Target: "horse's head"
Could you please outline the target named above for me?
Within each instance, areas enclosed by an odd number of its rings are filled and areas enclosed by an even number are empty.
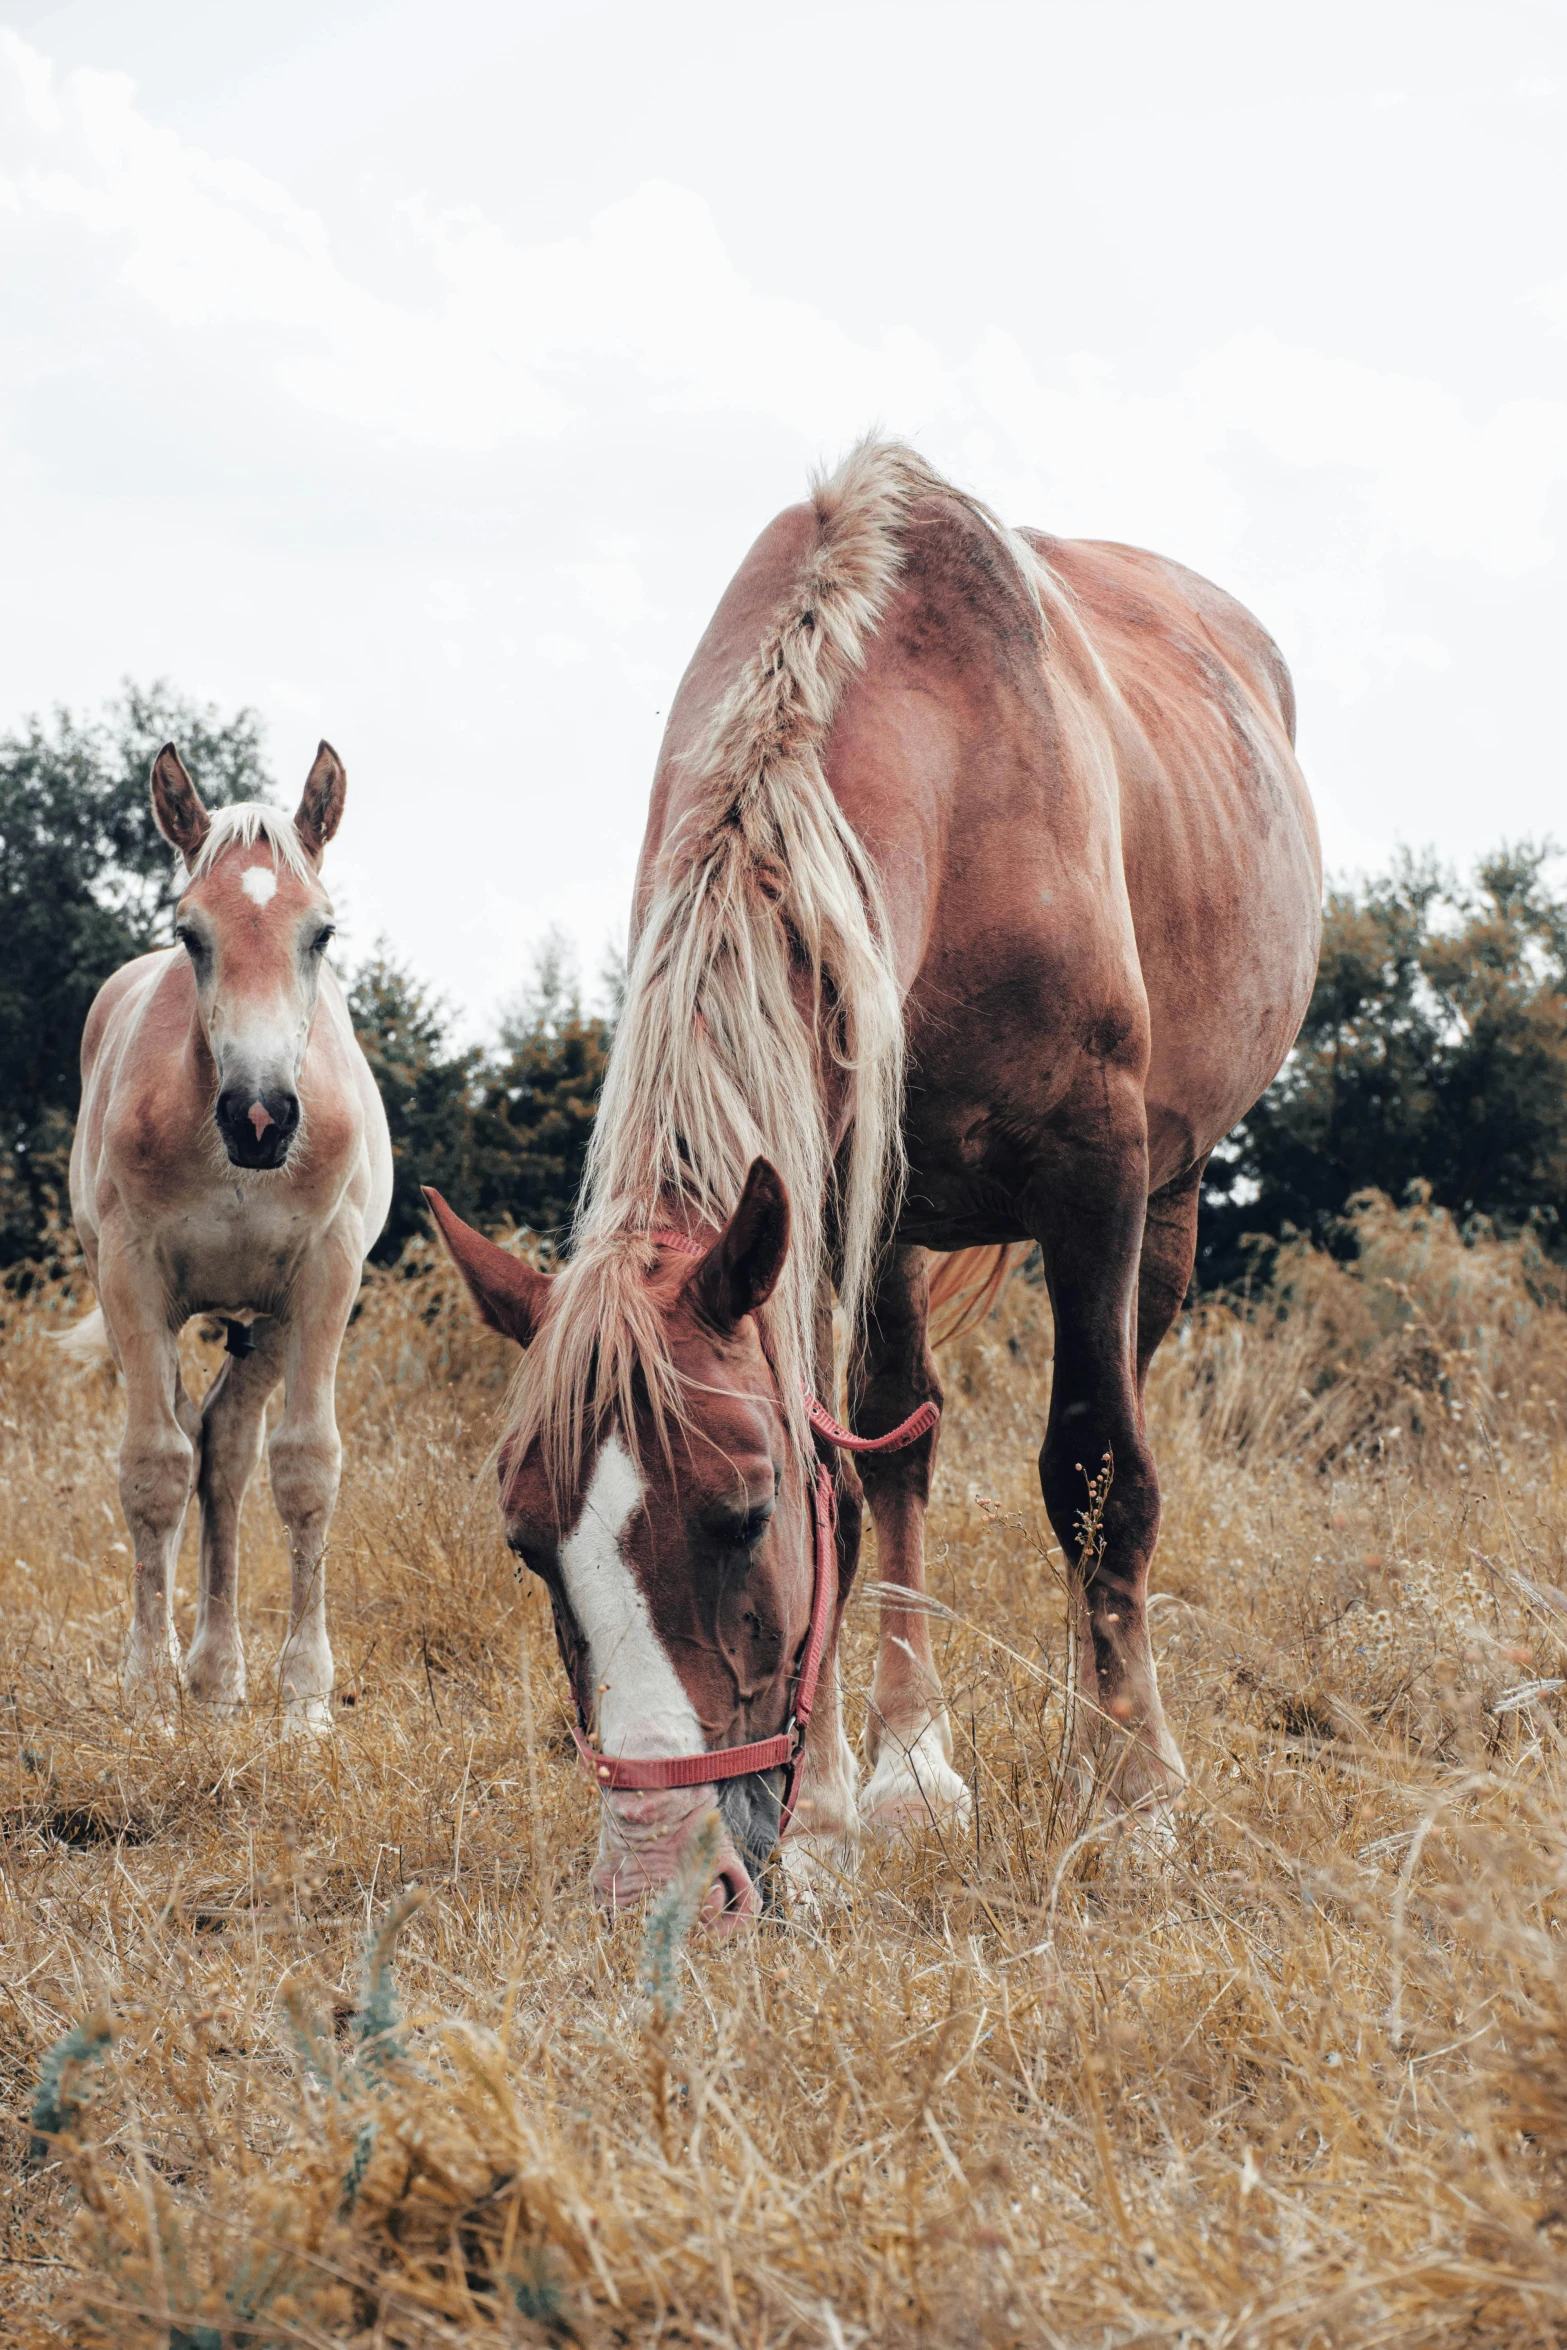
[[[793,1686],[810,1625],[815,1579],[810,1475],[763,1344],[757,1316],[776,1284],[789,1244],[789,1205],[780,1177],[758,1160],[729,1224],[690,1255],[647,1238],[632,1244],[631,1266],[678,1388],[678,1412],[658,1424],[644,1380],[634,1379],[631,1412],[589,1393],[565,1478],[550,1455],[547,1396],[501,1449],[499,1467],[506,1540],[547,1587],[579,1719],[606,1760],[689,1757],[777,1737],[789,1727]],[[773,1771],[650,1791],[623,1786],[607,1790],[594,1886],[606,1902],[631,1900],[672,1877],[699,1822],[717,1803],[726,1831],[705,1917],[730,1926],[758,1912],[757,1878],[777,1838],[783,1773]],[[526,1347],[542,1340],[528,1377],[547,1375],[558,1318],[600,1313],[604,1293],[572,1267],[551,1279],[464,1226],[435,1194],[428,1194],[445,1239],[484,1321]]]
[[[176,936],[190,960],[200,1020],[217,1071],[216,1124],[230,1162],[246,1169],[279,1169],[286,1163],[300,1123],[299,1078],[314,1013],[323,958],[333,935],[333,909],[317,873],[323,849],[338,828],[346,792],[346,774],[329,744],[321,743],[295,818],[230,827],[227,819],[251,815],[251,810],[221,811],[216,827],[171,742],[154,762],[151,787],[155,818],[165,839],[184,857],[190,879],[176,910]]]

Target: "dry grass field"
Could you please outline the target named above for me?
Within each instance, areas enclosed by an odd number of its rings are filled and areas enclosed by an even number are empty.
[[[347,1476],[329,1566],[340,1703],[330,1741],[280,1741],[264,1702],[240,1723],[127,1721],[115,1681],[129,1582],[113,1467],[120,1406],[112,1380],[75,1374],[45,1341],[81,1304],[48,1290],[6,1305],[0,1353],[0,2342],[152,2350],[353,2343],[1295,2345],[1567,2341],[1567,1712],[1567,1318],[1525,1245],[1461,1247],[1445,1218],[1370,1206],[1354,1272],[1305,1256],[1288,1267],[1289,1313],[1202,1312],[1166,1346],[1150,1403],[1167,1496],[1155,1620],[1164,1691],[1192,1776],[1173,1850],[1160,1856],[1072,1797],[1061,1763],[1066,1608],[1033,1472],[1051,1349],[1043,1293],[1015,1278],[989,1322],[953,1349],[931,1572],[959,1759],[977,1798],[970,1832],[864,1851],[853,1883],[744,1942],[682,1941],[679,1916],[605,1924],[585,1893],[594,1798],[570,1760],[547,1605],[512,1579],[484,1460],[509,1366],[428,1259],[369,1284],[339,1378]],[[275,1657],[287,1579],[279,1529],[260,1485],[247,1505],[245,1615],[254,1689]],[[857,1735],[875,1628],[872,1600],[852,1609],[845,1657]],[[219,1358],[194,1330],[186,1351],[198,1387]],[[52,2136],[29,2154],[39,2080]]]

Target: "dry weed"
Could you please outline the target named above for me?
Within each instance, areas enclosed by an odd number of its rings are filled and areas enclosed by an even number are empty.
[[[585,1891],[594,1796],[572,1765],[547,1606],[502,1552],[485,1455],[508,1367],[428,1258],[370,1283],[339,1380],[348,1472],[328,1570],[340,1707],[330,1742],[282,1742],[265,1703],[237,1724],[128,1722],[115,1681],[128,1581],[113,1469],[120,1401],[111,1382],[76,1378],[44,1344],[69,1308],[48,1289],[9,1307],[0,1344],[0,2046],[6,2115],[0,2340],[150,2350],[354,2342],[1290,2344],[1557,2343],[1567,2336],[1567,1826],[1563,1814],[1567,1318],[1528,1244],[1463,1244],[1444,1216],[1367,1201],[1355,1269],[1296,1251],[1255,1311],[1201,1310],[1155,1366],[1150,1410],[1167,1489],[1155,1619],[1166,1698],[1193,1777],[1173,1851],[1151,1855],[1103,1820],[1073,1837],[1060,1793],[1067,1617],[1033,1473],[1050,1365],[1044,1294],[1019,1280],[953,1354],[931,1577],[958,1752],[977,1799],[968,1835],[866,1851],[854,1886],[737,1947],[602,1923]],[[281,1535],[259,1486],[246,1509],[244,1618],[258,1692],[276,1655],[287,1583]],[[870,1674],[874,1604],[853,1610],[845,1652],[855,1718]],[[196,1333],[186,1349],[198,1385],[218,1358]]]

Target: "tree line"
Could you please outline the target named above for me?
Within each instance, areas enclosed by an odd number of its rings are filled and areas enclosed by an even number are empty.
[[[1550,848],[1529,843],[1497,850],[1461,880],[1429,858],[1401,855],[1387,874],[1329,890],[1319,975],[1298,1044],[1280,1077],[1212,1159],[1204,1189],[1197,1279],[1209,1288],[1266,1273],[1267,1245],[1296,1230],[1339,1252],[1353,1247],[1348,1201],[1372,1186],[1401,1201],[1418,1184],[1465,1224],[1534,1225],[1552,1253],[1567,1253],[1567,902],[1552,885]],[[175,867],[152,822],[146,777],[156,748],[173,736],[209,805],[276,794],[255,712],[223,716],[160,687],[129,686],[91,721],[61,711],[0,737],[0,1269],[38,1257],[68,1216],[67,1172],[81,1030],[95,990],[123,961],[171,941]],[[459,1044],[448,1008],[383,946],[343,975],[356,1028],[387,1107],[396,1170],[392,1213],[375,1255],[390,1262],[425,1225],[420,1183],[435,1183],[469,1221],[566,1239],[613,1032],[619,973],[607,974],[608,1008],[590,1009],[559,946],[545,946],[527,987],[484,1044]]]

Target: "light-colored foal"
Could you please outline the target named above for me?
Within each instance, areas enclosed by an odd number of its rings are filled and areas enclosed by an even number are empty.
[[[291,1607],[277,1690],[290,1727],[330,1728],[333,1661],[326,1628],[324,1558],[342,1462],[333,1401],[337,1361],[367,1252],[386,1221],[393,1170],[385,1113],[325,951],[333,934],[332,910],[317,869],[342,815],[347,779],[334,751],[322,743],[294,818],[253,802],[208,813],[171,743],[154,761],[151,790],[159,830],[185,861],[187,884],[176,913],[176,946],[127,964],[100,990],[83,1033],[83,1097],[70,1165],[72,1210],[101,1311],[70,1337],[85,1356],[103,1336],[125,1375],[127,1409],[119,1488],[135,1556],[133,1614],[121,1664],[125,1692],[135,1700],[171,1696],[178,1680],[192,1698],[223,1712],[244,1704],[247,1678],[237,1615],[237,1535],[242,1498],[262,1455],[267,1401],[281,1378],[285,1405],[269,1443],[272,1492],[291,1544]],[[182,1385],[176,1341],[184,1322],[201,1313],[229,1321],[229,1351],[199,1410]],[[200,1502],[200,1576],[194,1637],[183,1664],[173,1618],[174,1578],[183,1521],[193,1490]]]

